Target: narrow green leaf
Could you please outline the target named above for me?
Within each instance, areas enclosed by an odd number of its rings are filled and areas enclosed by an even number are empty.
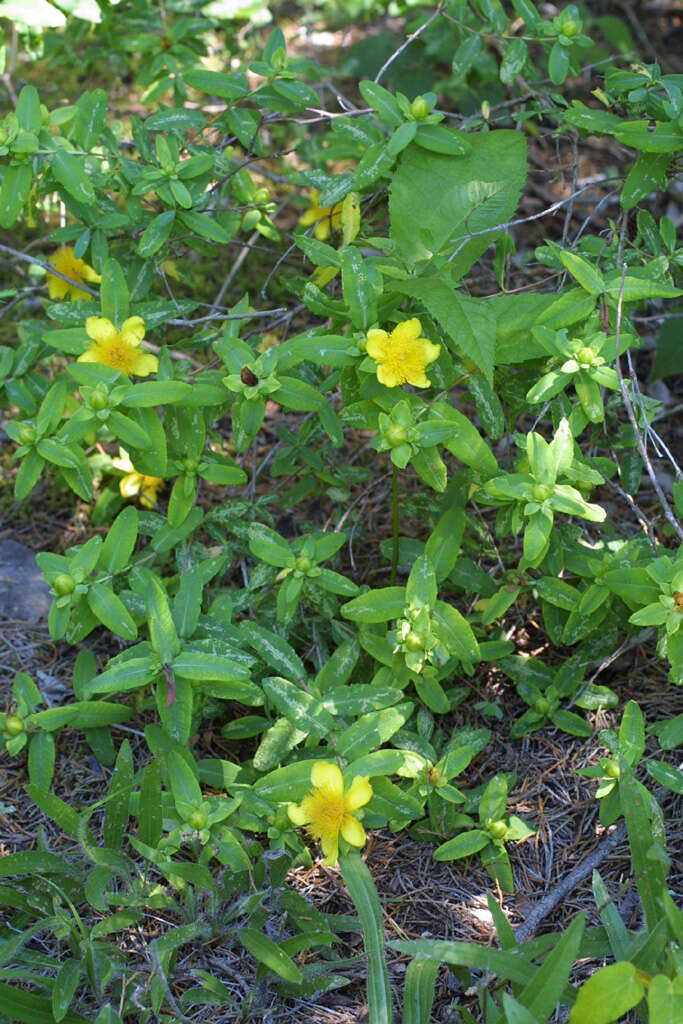
[[[358,913],[362,928],[366,954],[368,958],[368,971],[367,992],[369,1019],[373,1024],[391,1024],[393,1017],[392,995],[385,955],[384,917],[378,895],[370,871],[357,852],[353,852],[340,857],[340,866],[345,883]]]
[[[292,959],[273,941],[254,928],[247,927],[237,930],[237,938],[252,955],[276,974],[292,984],[299,984],[302,979],[301,972]]]
[[[134,772],[132,749],[129,742],[126,738],[121,745],[108,791],[108,799],[106,804],[103,830],[105,846],[109,849],[119,850],[127,829]]]

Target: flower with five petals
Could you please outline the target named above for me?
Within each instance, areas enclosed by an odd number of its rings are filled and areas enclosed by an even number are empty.
[[[324,864],[331,865],[337,861],[339,852],[339,835],[351,845],[359,848],[363,846],[366,840],[365,830],[353,813],[370,801],[373,791],[366,777],[355,777],[345,793],[342,772],[336,764],[319,760],[313,766],[311,773],[312,790],[298,805],[290,804],[287,811],[290,819],[296,826],[304,826],[311,837],[320,842],[325,857]]]
[[[142,507],[150,509],[156,505],[159,491],[164,487],[164,480],[156,477],[143,474],[136,470],[132,463],[128,454],[124,449],[119,448],[119,457],[112,460],[113,466],[125,474],[119,481],[119,489],[122,496],[126,498],[132,498],[139,495],[139,502]]]
[[[58,271],[75,282],[82,282],[97,283],[101,282],[101,276],[82,259],[75,257],[73,247],[67,246],[59,249],[53,254],[49,263]],[[50,298],[62,300],[69,297],[73,300],[90,300],[94,297],[88,292],[48,272],[47,281]]]
[[[311,204],[308,209],[299,219],[299,226],[306,227],[316,224],[313,233],[316,239],[325,241],[330,237],[331,229],[338,230],[341,224],[342,203],[338,203],[333,207],[321,207],[318,202],[319,196],[318,190],[311,190]]]
[[[377,365],[377,379],[388,388],[398,387],[406,383],[423,388],[431,386],[425,371],[427,366],[438,358],[441,346],[421,337],[422,327],[419,319],[413,318],[399,324],[389,333],[385,330],[374,328],[367,332],[366,351]]]
[[[145,327],[143,319],[134,315],[123,322],[120,332],[109,319],[102,317],[89,317],[86,321],[85,329],[93,344],[78,358],[78,362],[92,362],[108,366],[129,376],[146,376],[158,369],[158,360],[156,356],[139,348],[141,342],[145,335]]]

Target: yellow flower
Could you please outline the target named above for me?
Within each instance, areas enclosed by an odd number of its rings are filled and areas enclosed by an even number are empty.
[[[110,320],[100,317],[89,317],[86,321],[85,330],[94,344],[79,357],[77,361],[97,363],[111,367],[129,376],[146,376],[158,369],[158,359],[153,354],[139,350],[139,345],[145,334],[145,327],[143,319],[137,315],[126,319],[119,332]]]
[[[324,864],[333,865],[338,857],[339,834],[351,845],[360,848],[366,841],[365,829],[351,813],[369,802],[373,791],[366,777],[355,777],[345,794],[343,777],[338,765],[328,762],[318,761],[313,766],[311,773],[312,792],[305,796],[300,805],[292,804],[288,805],[288,815],[296,826],[306,826],[306,830],[313,839],[320,841],[325,858]]]
[[[101,277],[84,260],[75,257],[73,247],[62,247],[53,254],[49,263],[58,271],[76,282],[100,283]],[[90,300],[94,297],[88,292],[78,288],[76,284],[72,284],[48,272],[47,281],[50,299],[65,299],[68,295],[73,300]]]
[[[341,224],[342,203],[338,203],[333,207],[319,207],[318,202],[319,194],[318,190],[311,190],[311,204],[309,208],[299,219],[299,226],[306,227],[315,224],[314,235],[319,241],[325,241],[330,237],[331,228],[338,230]]]
[[[422,329],[420,321],[414,318],[398,324],[390,334],[382,329],[372,329],[367,332],[366,351],[377,364],[377,376],[379,381],[387,387],[392,388],[408,383],[416,387],[430,387],[430,382],[425,373],[426,366],[435,361],[440,354],[440,346],[420,336]]]
[[[113,466],[127,474],[118,482],[121,495],[126,498],[130,498],[140,495],[139,501],[142,507],[150,509],[156,504],[159,492],[164,486],[163,479],[142,474],[135,469],[126,450],[119,448],[119,457],[112,460]]]

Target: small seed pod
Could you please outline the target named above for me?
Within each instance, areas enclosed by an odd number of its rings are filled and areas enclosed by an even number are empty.
[[[258,384],[258,377],[254,374],[252,370],[245,366],[242,370],[240,376],[241,381],[247,386],[253,387]]]

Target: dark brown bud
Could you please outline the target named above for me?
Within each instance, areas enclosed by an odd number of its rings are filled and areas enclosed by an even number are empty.
[[[252,387],[258,385],[258,377],[248,367],[244,367],[241,372],[240,377],[241,381],[247,386]]]

